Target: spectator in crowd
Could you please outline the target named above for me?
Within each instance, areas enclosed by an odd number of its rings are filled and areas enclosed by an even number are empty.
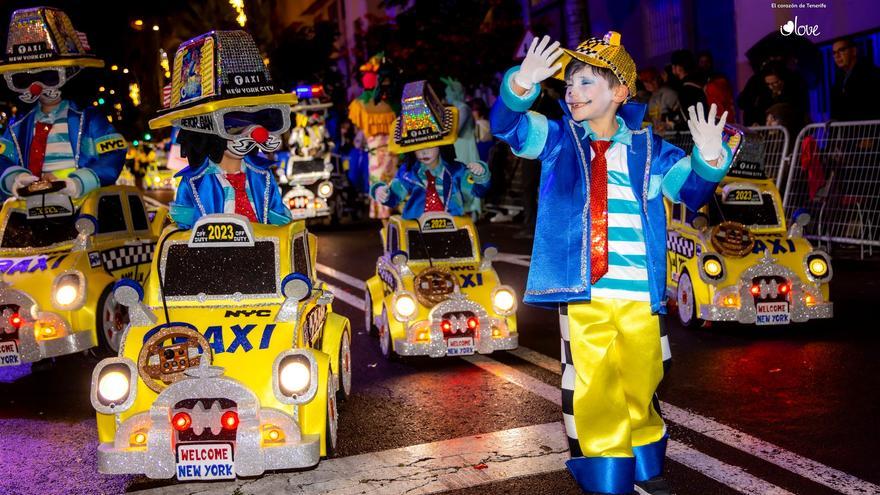
[[[698,62],[698,66],[700,71],[706,78],[704,89],[706,96],[706,100],[709,105],[715,104],[718,108],[719,112],[728,112],[728,122],[733,122],[735,113],[732,86],[726,77],[722,74],[715,71],[713,58],[710,52],[704,51],[699,53]]]
[[[831,90],[831,117],[835,120],[870,120],[880,118],[880,97],[877,92],[880,81],[880,70],[866,59],[859,59],[857,48],[851,39],[841,39],[833,44],[832,51],[835,64],[840,70],[835,76],[834,84]]]
[[[766,115],[765,125],[770,126],[780,126],[786,129],[790,137],[787,152],[791,152],[794,145],[795,139],[803,127],[807,125],[808,121],[805,114],[789,103],[776,103],[768,108]]]
[[[699,103],[702,103],[704,107],[708,108],[706,96],[704,89],[704,77],[698,72],[694,55],[690,50],[678,50],[672,53],[671,59],[672,73],[677,79],[681,81],[681,87],[678,91],[678,96],[681,109],[686,109]],[[686,117],[682,114],[682,122],[686,121]]]
[[[484,161],[488,161],[489,151],[492,147],[494,140],[490,130],[490,123],[488,119],[488,108],[485,102],[479,98],[475,98],[470,103],[471,110],[475,126],[475,134],[476,144],[480,160]]]
[[[655,68],[648,68],[638,72],[639,79],[650,94],[646,119],[654,127],[655,133],[673,129],[681,115],[678,96],[676,92],[662,81],[661,76]]]
[[[765,83],[762,75],[761,68],[753,65],[753,73],[748,80],[736,100],[736,104],[743,112],[743,123],[747,126],[755,126],[764,125],[766,118],[766,111],[772,104],[771,100],[772,98],[770,90]]]
[[[809,99],[806,87],[798,78],[796,74],[788,70],[783,65],[772,63],[767,65],[762,72],[764,81],[770,92],[770,106],[781,103],[785,103],[790,105],[805,118],[809,109]]]

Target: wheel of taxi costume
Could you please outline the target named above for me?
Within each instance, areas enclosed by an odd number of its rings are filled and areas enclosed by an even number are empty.
[[[702,321],[696,317],[696,305],[693,285],[688,271],[684,269],[679,277],[676,293],[676,309],[679,320],[682,326],[686,328],[694,328],[702,325]]]
[[[100,311],[96,313],[96,327],[99,343],[100,354],[107,356],[112,355],[117,355],[120,347],[122,336],[126,327],[129,323],[129,315],[127,307],[123,306],[115,301],[112,292],[113,284],[106,287],[99,300],[97,307]]]
[[[396,360],[396,354],[393,349],[393,345],[391,336],[387,308],[383,307],[382,313],[380,319],[380,325],[378,330],[379,336],[380,349],[384,358],[390,361]]]
[[[364,312],[365,314],[365,323],[364,327],[365,331],[367,331],[369,335],[374,336],[378,336],[378,327],[374,324],[373,317],[371,292],[368,287],[366,291]]]
[[[336,397],[338,402],[342,402],[348,399],[350,393],[351,387],[352,368],[351,363],[351,343],[350,332],[346,330],[342,334],[338,359],[338,364],[337,368],[338,372],[339,386],[336,392]]]
[[[326,416],[325,441],[325,446],[326,458],[330,458],[334,456],[335,452],[338,434],[338,427],[337,404],[335,386],[332,369],[328,367],[327,374],[327,402],[328,408]]]

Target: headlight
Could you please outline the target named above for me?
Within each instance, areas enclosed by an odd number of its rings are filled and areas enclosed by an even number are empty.
[[[830,257],[823,251],[816,250],[807,255],[805,259],[805,268],[811,281],[825,283],[831,280],[832,274],[832,269],[830,263]]]
[[[129,378],[123,373],[119,371],[111,371],[102,376],[99,380],[98,387],[98,392],[102,400],[110,402],[115,402],[122,398],[128,393],[129,383]]]
[[[700,261],[700,277],[704,282],[713,284],[722,281],[726,276],[724,263],[718,255],[713,253],[706,253],[701,256]]]
[[[402,293],[395,296],[393,304],[394,314],[395,317],[398,321],[405,322],[412,318],[415,314],[417,310],[417,304],[414,297],[408,293]]]
[[[310,352],[302,349],[292,349],[279,354],[274,363],[274,373],[273,386],[277,399],[286,404],[303,404],[308,402],[314,397],[317,390],[317,364]]]
[[[64,310],[73,310],[77,309],[83,305],[85,298],[85,280],[81,273],[77,271],[63,273],[54,280],[52,291],[52,298],[53,304],[57,309]]]
[[[495,312],[504,316],[508,316],[514,313],[516,308],[516,297],[514,292],[511,288],[504,286],[494,289],[492,296],[492,302]]]
[[[317,189],[317,195],[322,198],[327,198],[331,196],[333,192],[334,188],[332,183],[328,181],[325,181],[320,183]]]
[[[92,375],[91,398],[92,405],[99,413],[112,414],[124,411],[132,405],[136,396],[136,383],[132,383],[132,378],[137,376],[136,368],[134,362],[127,358],[107,358],[98,363]]]

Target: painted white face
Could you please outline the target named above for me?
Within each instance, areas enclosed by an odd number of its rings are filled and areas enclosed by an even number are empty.
[[[415,155],[417,160],[421,163],[427,166],[432,167],[438,163],[440,154],[440,147],[433,147],[415,151]]]
[[[566,81],[565,101],[571,113],[574,120],[578,122],[592,120],[606,114],[609,110],[613,102],[614,93],[605,79],[597,74],[591,66],[587,65],[572,74]]]

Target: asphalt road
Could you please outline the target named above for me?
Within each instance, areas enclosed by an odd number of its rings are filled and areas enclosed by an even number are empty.
[[[363,331],[362,290],[356,281],[369,277],[380,250],[377,224],[345,227],[338,231],[318,230],[321,277],[338,289],[334,310],[350,318],[353,325],[353,394],[341,408],[337,456],[310,471],[270,473],[258,479],[185,485],[133,476],[105,476],[95,473],[96,439],[94,413],[87,398],[92,361],[78,356],[59,360],[53,368],[32,373],[29,366],[0,369],[0,490],[1,494],[108,493],[144,490],[149,493],[347,493],[558,494],[580,493],[563,466],[567,453],[561,439],[558,366],[559,344],[555,313],[521,305],[518,314],[521,350],[468,359],[417,359],[391,363],[381,357],[376,340]],[[723,325],[686,331],[670,318],[669,329],[674,363],[659,391],[671,438],[666,473],[679,495],[754,493],[787,494],[880,494],[880,460],[875,451],[880,438],[880,376],[877,356],[880,340],[875,312],[880,290],[880,263],[835,258],[832,291],[836,317],[829,321],[770,328]],[[516,226],[486,223],[480,227],[482,241],[495,243],[505,255],[496,265],[503,282],[520,290],[525,284],[530,243],[511,238]]]

